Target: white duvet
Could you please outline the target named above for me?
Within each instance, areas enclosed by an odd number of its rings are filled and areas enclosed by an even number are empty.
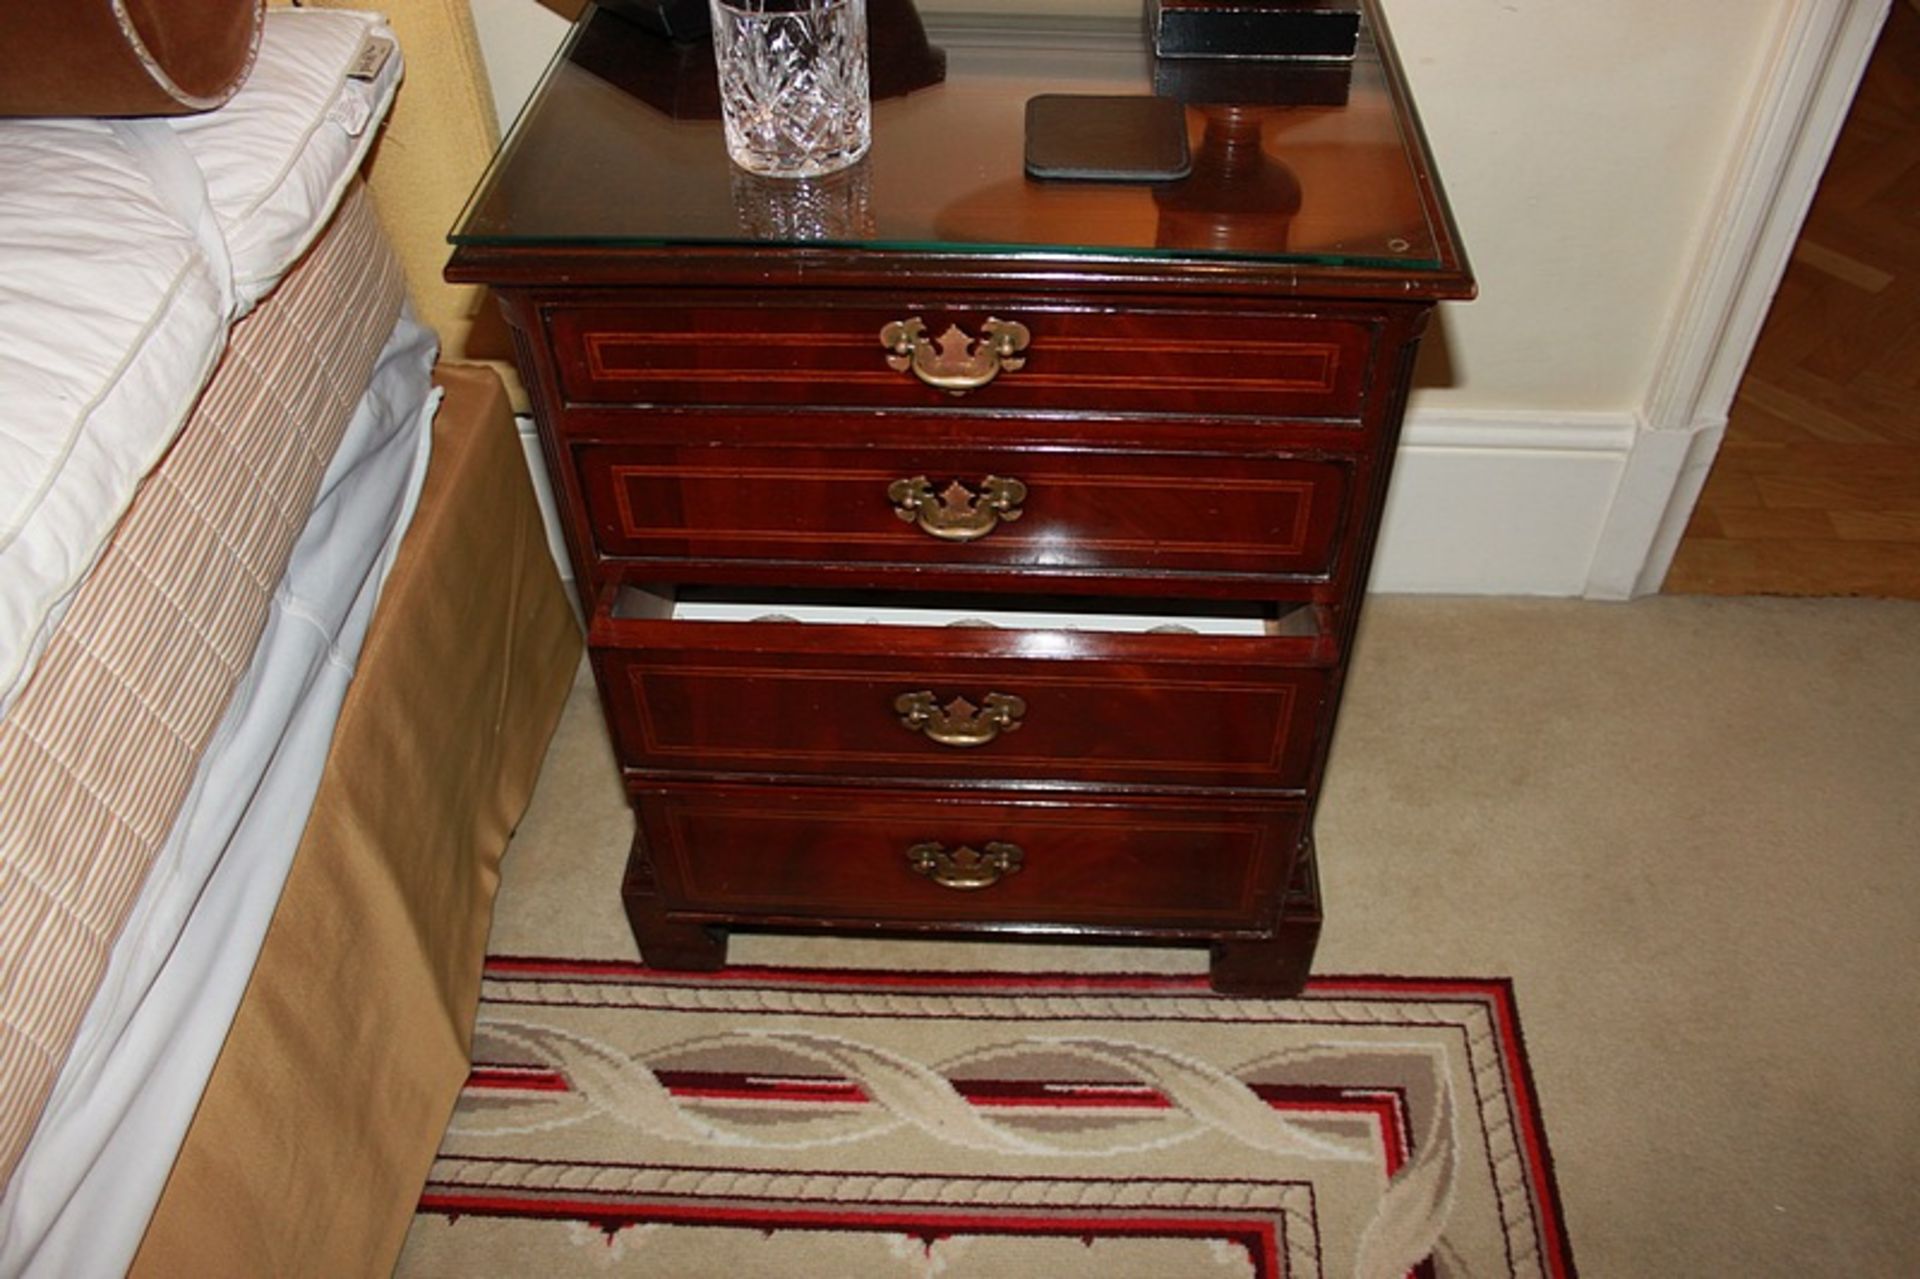
[[[74,590],[92,566],[142,478],[172,442],[221,354],[230,324],[270,290],[324,226],[392,101],[401,59],[390,55],[370,81],[349,76],[369,44],[393,40],[377,14],[280,9],[267,14],[258,60],[239,94],[214,113],[161,120],[0,120],[0,415],[0,716],[24,681]]]

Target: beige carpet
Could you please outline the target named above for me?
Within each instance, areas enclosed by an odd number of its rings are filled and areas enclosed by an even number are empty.
[[[1890,1275],[1920,1272],[1920,842],[1920,603],[1657,598],[1630,605],[1381,598],[1363,634],[1318,830],[1328,916],[1320,972],[1508,976],[1514,980],[1576,1259],[1586,1275]],[[579,686],[507,865],[491,947],[495,953],[632,958],[617,891],[629,827],[590,687]],[[733,942],[736,963],[1201,971],[1201,953],[741,937]],[[403,1256],[400,1275],[427,1274]]]

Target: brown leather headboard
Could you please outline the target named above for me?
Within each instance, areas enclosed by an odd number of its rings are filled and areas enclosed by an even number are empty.
[[[263,0],[0,0],[0,116],[108,116],[175,115],[212,109],[229,99],[249,70],[258,44]]]

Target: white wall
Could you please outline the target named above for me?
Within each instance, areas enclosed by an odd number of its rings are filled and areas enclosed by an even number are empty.
[[[469,0],[503,133],[508,129],[543,73],[570,24],[559,15],[532,0]]]
[[[1389,0],[1388,10],[1442,174],[1480,281],[1482,298],[1445,316],[1458,384],[1422,394],[1432,406],[1539,411],[1632,410],[1643,399],[1659,358],[1664,322],[1675,310],[1731,160],[1732,147],[1788,0]]]
[[[1857,0],[1385,0],[1385,7],[1482,292],[1475,302],[1444,306],[1418,386],[1375,581],[1376,589],[1577,594],[1593,590],[1599,561],[1645,554],[1646,530],[1633,523],[1623,551],[1621,505],[1666,507],[1680,478],[1674,466],[1636,464],[1634,452],[1651,428],[1647,407],[1684,326],[1704,262],[1712,256],[1760,113],[1781,73],[1783,43],[1808,8],[1843,7]],[[474,0],[486,54],[507,118],[530,87],[565,25],[530,0]],[[1030,10],[1035,0],[920,0],[923,10]],[[1044,0],[1048,6],[1089,13],[1137,14],[1142,0]]]

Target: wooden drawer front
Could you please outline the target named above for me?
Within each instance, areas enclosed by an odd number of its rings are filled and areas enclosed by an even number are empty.
[[[1226,312],[1063,309],[1056,303],[1011,300],[945,306],[905,300],[889,306],[694,305],[551,307],[545,313],[563,392],[574,404],[753,405],[1002,410],[1037,409],[1358,419],[1372,331],[1360,320]],[[1030,332],[1020,368],[1003,369],[982,387],[958,395],[926,384],[912,371],[892,368],[880,339],[883,327],[919,316],[928,339],[937,340],[953,327],[978,340],[988,319],[1019,322]]]
[[[1257,924],[1285,885],[1301,837],[1298,808],[1226,802],[1186,803],[1131,799],[1066,803],[1014,797],[957,799],[939,794],[758,787],[641,787],[631,793],[666,898],[680,911],[789,918],[825,917],[911,922],[1100,924],[1173,928]],[[964,881],[992,878],[995,846],[1016,848],[1019,868],[975,888],[951,887],[935,881],[934,874]],[[914,850],[926,844],[939,848],[918,854],[930,863],[931,874],[914,869]],[[980,854],[986,865],[970,861],[963,848]]]
[[[971,781],[1024,779],[1116,784],[1282,788],[1305,787],[1328,680],[1325,668],[1280,660],[1312,652],[1315,640],[1244,637],[1101,634],[773,622],[602,622],[596,627],[594,653],[618,754],[631,769]],[[1022,656],[1049,648],[1062,657]]]
[[[1350,466],[1339,461],[1002,449],[942,451],[905,448],[605,445],[580,447],[576,454],[589,518],[598,550],[613,558],[838,562],[844,564],[1317,577],[1328,575],[1350,485]],[[1007,519],[994,513],[992,479],[1016,481],[1023,488]],[[900,498],[897,485],[921,479],[918,511]],[[938,531],[974,533],[964,540],[939,536]]]

